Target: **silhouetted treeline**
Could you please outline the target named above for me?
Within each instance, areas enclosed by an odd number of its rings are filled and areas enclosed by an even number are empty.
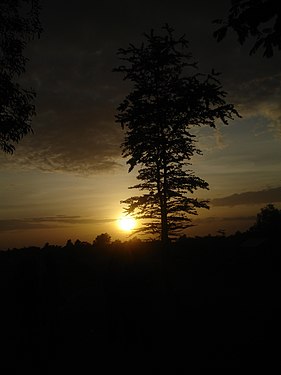
[[[100,374],[115,371],[133,374],[153,372],[159,374],[165,370],[172,374],[203,371],[212,369],[221,370],[228,374],[250,373],[259,368],[270,372],[274,365],[279,365],[279,343],[274,339],[280,337],[280,244],[274,239],[254,236],[250,233],[238,233],[234,236],[227,237],[181,238],[170,246],[168,258],[163,259],[161,245],[158,241],[143,242],[135,239],[127,242],[96,241],[92,244],[79,241],[69,241],[62,247],[47,244],[42,248],[26,248],[0,252],[1,323],[2,359],[0,365],[1,373],[26,370],[33,374],[56,374],[67,373],[71,370],[82,374],[95,371]]]

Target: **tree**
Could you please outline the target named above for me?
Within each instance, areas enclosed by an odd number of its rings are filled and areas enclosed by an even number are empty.
[[[71,239],[68,239],[65,246],[67,248],[73,248],[74,246],[74,245]]]
[[[280,0],[231,0],[232,5],[226,20],[218,19],[213,22],[222,26],[214,32],[214,36],[219,42],[226,36],[228,29],[232,29],[237,33],[240,44],[243,44],[249,36],[255,37],[255,42],[250,51],[250,55],[254,54],[261,46],[264,51],[263,56],[268,57],[272,57],[274,53],[274,49],[281,49],[281,4]]]
[[[250,232],[258,234],[275,236],[279,236],[280,235],[281,227],[281,210],[277,208],[272,204],[268,204],[268,205],[260,210],[260,213],[257,214],[256,223],[250,228]]]
[[[39,19],[39,7],[38,0],[1,0],[0,3],[0,148],[3,152],[12,153],[15,149],[15,143],[18,143],[21,138],[32,131],[31,124],[31,119],[35,112],[35,107],[33,103],[35,95],[34,90],[22,88],[17,79],[25,72],[27,59],[23,54],[28,42],[37,35],[39,36],[42,30]]]
[[[95,245],[98,247],[106,247],[110,245],[111,241],[111,236],[107,233],[103,233],[97,236],[96,237],[93,243]]]
[[[145,40],[139,48],[130,43],[128,49],[119,49],[118,54],[125,64],[113,70],[124,74],[124,80],[130,80],[134,87],[117,109],[116,122],[120,123],[125,133],[125,137],[122,147],[123,157],[128,158],[129,172],[138,166],[138,172],[137,179],[142,182],[129,188],[141,190],[145,193],[140,196],[134,196],[121,202],[126,204],[125,212],[143,220],[143,225],[138,231],[160,234],[161,240],[166,245],[169,241],[169,236],[175,236],[180,232],[191,225],[190,214],[195,215],[198,208],[208,208],[207,201],[195,199],[191,196],[197,188],[208,189],[208,183],[196,176],[190,168],[190,160],[193,155],[201,153],[195,144],[195,137],[190,131],[193,126],[207,125],[214,128],[217,118],[227,125],[229,119],[233,119],[233,115],[239,115],[232,104],[227,104],[224,99],[226,94],[222,89],[216,73],[205,75],[195,72],[197,65],[194,61],[188,49],[188,42],[184,36],[178,38],[174,37],[174,30],[167,25],[163,29],[165,35],[155,35],[153,30],[148,34],[144,34]]]

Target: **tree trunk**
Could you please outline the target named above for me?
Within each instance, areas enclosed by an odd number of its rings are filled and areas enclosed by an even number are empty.
[[[157,168],[157,190],[159,198],[160,209],[161,215],[161,241],[164,246],[168,245],[169,241],[168,232],[167,211],[167,203],[165,187],[165,182],[164,180],[162,184],[160,169],[161,171],[161,167],[158,163]]]
[[[165,247],[166,246],[169,244],[168,228],[167,217],[167,212],[166,201],[165,197],[162,197],[161,202],[161,241]]]
[[[167,168],[166,147],[166,142],[164,131],[162,128],[162,132],[163,158],[163,183],[162,192],[161,213],[161,223],[162,227],[161,234],[161,239],[164,246],[166,248],[168,247],[169,241],[168,219],[167,204],[168,187],[167,180]]]

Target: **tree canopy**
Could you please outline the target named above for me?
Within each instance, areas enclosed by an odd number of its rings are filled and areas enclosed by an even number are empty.
[[[35,95],[33,90],[21,87],[19,81],[19,77],[24,73],[27,60],[23,53],[29,41],[40,34],[42,30],[39,18],[39,0],[1,0],[0,5],[0,148],[3,152],[12,153],[15,149],[15,143],[18,143],[21,138],[32,131],[31,124],[32,117],[35,113],[34,99]]]
[[[145,41],[138,47],[130,43],[128,48],[119,50],[118,54],[124,64],[114,70],[123,74],[125,80],[131,81],[133,85],[132,91],[128,94],[118,108],[115,122],[120,123],[125,132],[125,137],[122,147],[123,157],[128,158],[129,172],[137,167],[137,178],[141,183],[129,188],[139,190],[144,193],[140,196],[134,196],[122,201],[126,206],[125,211],[138,219],[142,219],[143,224],[138,231],[160,234],[161,240],[166,244],[169,240],[169,236],[175,236],[191,225],[190,215],[197,215],[197,208],[208,208],[208,202],[192,197],[196,189],[208,189],[207,182],[196,176],[190,167],[190,161],[193,155],[202,153],[196,146],[196,136],[190,132],[193,127],[205,125],[215,127],[217,119],[226,124],[238,114],[233,105],[225,102],[225,94],[218,79],[218,75],[213,71],[209,74],[199,74],[197,66],[189,50],[188,42],[184,35],[178,38],[174,36],[174,31],[168,24],[163,29],[163,34],[157,35],[153,30],[148,34],[144,34]]]
[[[269,235],[274,237],[280,235],[281,225],[281,210],[277,208],[272,204],[268,204],[267,206],[263,207],[257,215],[256,219],[256,223],[250,228],[250,232],[260,235]]]
[[[220,19],[215,20],[214,23],[221,25],[214,33],[214,37],[219,41],[225,38],[228,29],[234,30],[238,36],[238,41],[242,44],[250,37],[254,37],[255,41],[250,51],[250,54],[254,54],[259,48],[263,48],[263,55],[266,57],[272,57],[275,49],[281,50],[281,4],[280,0],[231,0],[232,5],[229,11],[227,19],[224,20]]]

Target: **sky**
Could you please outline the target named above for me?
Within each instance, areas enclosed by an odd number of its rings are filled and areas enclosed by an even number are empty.
[[[113,239],[127,240],[128,234],[121,231],[116,222],[122,214],[123,207],[119,202],[132,194],[128,187],[136,183],[136,174],[128,171],[126,160],[122,159],[120,147],[124,134],[115,120],[116,108],[129,91],[129,87],[120,74],[112,72],[113,68],[119,65],[117,50],[131,43],[139,45],[143,39],[143,33],[154,29],[158,32],[165,23],[169,23],[175,30],[176,35],[185,34],[190,44],[190,50],[198,64],[200,73],[209,73],[212,68],[221,73],[220,80],[227,94],[227,101],[235,105],[242,117],[233,121],[228,125],[218,125],[217,129],[199,128],[195,131],[202,154],[191,161],[194,172],[209,183],[210,190],[198,191],[195,196],[210,200],[210,210],[200,210],[187,234],[192,236],[215,235],[222,229],[228,234],[246,230],[254,223],[257,213],[269,202],[280,208],[281,201],[281,53],[276,52],[273,58],[265,59],[260,51],[249,57],[251,40],[241,47],[237,41],[236,34],[230,32],[227,38],[219,43],[212,36],[216,27],[211,21],[226,16],[231,0],[202,0],[146,1],[128,0],[95,2],[86,0],[42,0],[41,22],[44,30],[39,40],[32,41],[25,52],[29,60],[22,83],[36,91],[36,116],[33,121],[34,134],[26,136],[17,146],[14,155],[0,154],[0,249],[28,246],[42,246],[46,243],[64,245],[68,239],[92,242],[98,234],[108,232]]]

